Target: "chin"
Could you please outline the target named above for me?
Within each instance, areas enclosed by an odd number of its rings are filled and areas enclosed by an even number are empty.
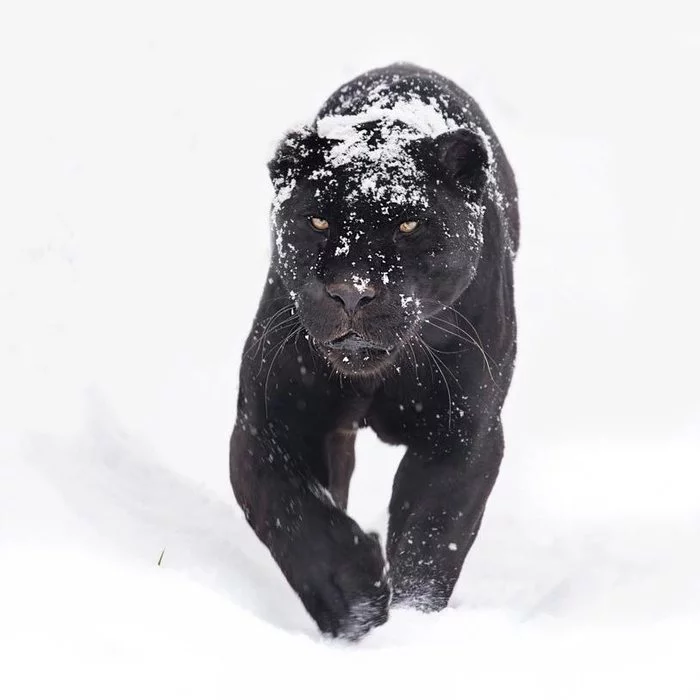
[[[338,349],[322,346],[322,353],[331,366],[341,375],[367,377],[376,376],[385,372],[394,362],[397,352],[397,348],[387,349],[369,348],[359,349]]]

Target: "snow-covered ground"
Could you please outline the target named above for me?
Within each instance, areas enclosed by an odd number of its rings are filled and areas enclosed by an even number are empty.
[[[391,697],[700,698],[700,367],[697,208],[700,106],[696,85],[700,39],[691,4],[587,4],[578,14],[569,4],[513,3],[296,3],[238,8],[232,3],[4,3],[0,9],[0,698],[172,698],[265,697],[274,692],[327,698],[391,692]],[[523,231],[517,270],[521,352],[506,412],[507,455],[482,528],[449,610],[433,616],[401,611],[357,646],[325,641],[243,520],[227,485],[227,444],[235,407],[238,361],[264,276],[268,252],[266,160],[283,129],[310,116],[333,89],[360,71],[403,58],[444,72],[472,92],[488,113],[514,165],[521,191]],[[349,510],[364,526],[381,526],[398,452],[362,433]]]

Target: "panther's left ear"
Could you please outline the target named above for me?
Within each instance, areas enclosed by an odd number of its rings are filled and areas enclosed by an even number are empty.
[[[289,177],[297,163],[297,158],[296,149],[298,146],[298,141],[295,133],[288,133],[277,146],[272,158],[269,161],[267,165],[270,178],[276,188],[280,185],[284,179]]]
[[[478,199],[481,195],[485,186],[489,164],[489,155],[483,138],[476,133],[468,129],[460,129],[440,135],[436,139],[438,160],[447,173],[450,180],[458,189],[466,194],[471,198]]]

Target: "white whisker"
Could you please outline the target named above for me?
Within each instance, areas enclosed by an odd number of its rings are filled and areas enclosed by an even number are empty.
[[[267,400],[267,388],[272,368],[277,358],[289,339],[291,339],[294,335],[299,333],[304,327],[298,322],[298,326],[291,332],[280,342],[268,368],[264,385],[264,392],[265,413],[267,418],[267,409],[268,405]]]

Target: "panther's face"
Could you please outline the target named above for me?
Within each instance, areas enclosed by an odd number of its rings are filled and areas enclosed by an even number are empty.
[[[374,374],[388,367],[424,319],[453,303],[474,279],[482,250],[483,195],[489,168],[489,158],[484,136],[462,129],[427,135],[390,116],[380,119],[334,116],[318,120],[313,127],[291,133],[282,143],[269,167],[277,194],[272,208],[273,264],[298,311],[299,319],[316,348],[342,374]]]

